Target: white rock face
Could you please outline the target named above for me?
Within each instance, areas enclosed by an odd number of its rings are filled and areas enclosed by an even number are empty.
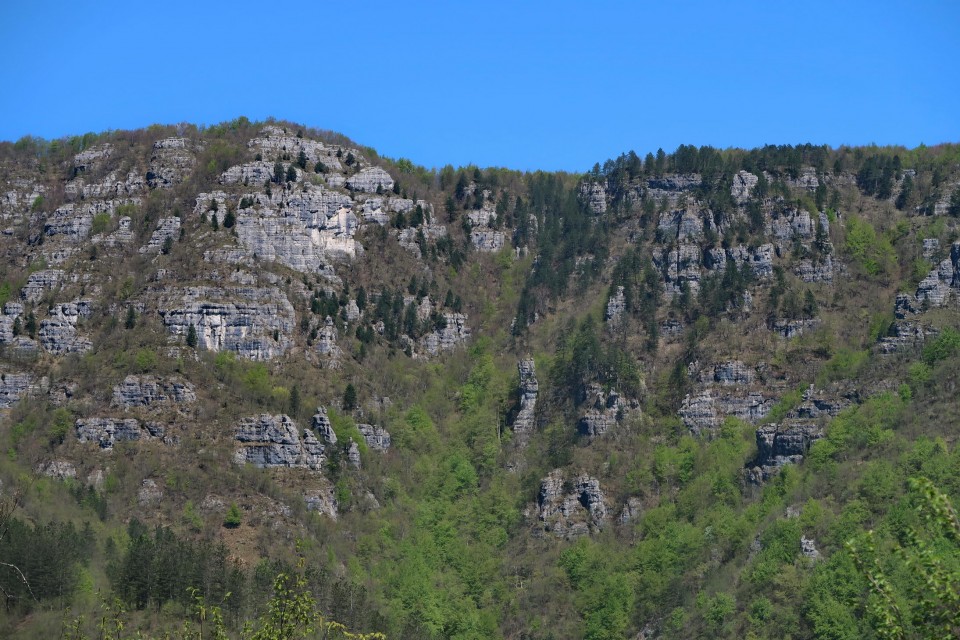
[[[475,249],[482,252],[498,252],[505,246],[505,235],[502,231],[485,229],[475,229],[471,231],[471,241]]]
[[[185,177],[191,172],[196,163],[196,157],[193,151],[194,146],[191,140],[181,137],[173,137],[156,141],[153,146],[153,154],[150,160],[150,169],[146,175],[147,183],[153,188],[170,188],[182,182]]]
[[[159,253],[167,239],[174,240],[178,238],[181,225],[181,221],[179,217],[167,217],[159,220],[156,230],[152,234],[150,239],[147,244],[139,249],[139,253]]]
[[[317,512],[327,516],[336,522],[338,515],[338,505],[332,487],[328,487],[321,489],[311,490],[304,493],[304,499],[308,510]]]
[[[535,364],[533,359],[525,359],[518,362],[520,403],[519,410],[513,424],[514,433],[521,447],[528,441],[535,428],[536,406],[538,396],[539,386],[535,371]]]
[[[162,501],[163,495],[163,491],[154,479],[147,478],[142,481],[140,489],[138,491],[138,505],[142,507],[155,507]]]
[[[451,351],[470,339],[471,331],[466,322],[466,316],[460,313],[444,312],[446,326],[442,329],[434,331],[422,337],[421,342],[424,349],[430,356],[436,356],[441,353]]]
[[[55,355],[63,355],[71,353],[85,353],[93,347],[89,339],[78,334],[76,325],[81,315],[81,307],[76,303],[62,303],[54,306],[49,317],[41,321],[38,336],[40,344],[45,350]]]
[[[87,170],[96,164],[112,155],[113,150],[112,145],[108,143],[94,146],[82,151],[74,156],[74,167],[81,171]]]
[[[241,184],[252,186],[262,186],[272,179],[274,166],[273,162],[261,161],[254,161],[245,164],[233,166],[227,169],[219,178],[219,183],[226,185]]]
[[[342,355],[342,351],[337,343],[338,338],[335,326],[331,317],[327,316],[323,325],[318,332],[316,343],[316,350],[321,357],[325,368],[334,369],[339,368]]]
[[[136,171],[132,171],[123,176],[116,171],[111,171],[102,180],[89,182],[84,177],[78,177],[65,184],[64,193],[67,198],[72,200],[83,199],[109,199],[118,198],[123,199],[128,198],[140,201],[139,196],[143,194],[146,186],[143,176]]]
[[[820,183],[817,176],[815,167],[803,167],[796,179],[791,178],[787,178],[786,182],[788,186],[799,189],[803,189],[811,192],[816,190]]]
[[[607,303],[605,314],[605,320],[613,325],[618,324],[623,314],[626,310],[626,305],[625,288],[622,286],[618,286],[615,294],[610,297]]]
[[[34,272],[28,277],[28,281],[22,289],[20,295],[21,299],[29,303],[36,303],[40,301],[46,292],[54,289],[59,286],[64,279],[65,271],[57,269],[49,269]]]
[[[199,348],[214,351],[227,350],[236,352],[238,356],[254,360],[268,360],[283,354],[290,347],[295,321],[295,311],[285,295],[276,288],[235,287],[231,288],[203,287],[191,287],[176,292],[162,301],[159,310],[163,323],[171,333],[181,339],[187,338],[191,324],[195,328]]]
[[[28,373],[20,373],[2,372],[0,375],[0,409],[6,409],[12,406],[24,395],[31,389],[33,377]]]
[[[379,190],[385,192],[393,189],[394,181],[390,175],[384,170],[378,167],[369,167],[362,170],[356,174],[346,179],[346,186],[351,190],[371,193],[375,193]]]
[[[562,538],[573,538],[602,530],[609,520],[606,498],[597,479],[587,475],[579,475],[570,484],[568,490],[561,470],[554,470],[542,481],[537,500],[536,511],[537,519],[545,531]]]
[[[235,438],[240,444],[235,453],[235,462],[268,468],[283,467],[302,468],[317,471],[321,470],[326,459],[324,453],[325,447],[309,429],[304,429],[301,434],[296,424],[289,416],[263,414],[259,416],[242,419],[235,431]]]
[[[731,188],[731,195],[737,204],[742,204],[749,200],[753,189],[759,181],[759,177],[742,169],[734,176]]]
[[[934,308],[941,307],[951,298],[960,287],[960,242],[955,242],[951,248],[950,256],[941,261],[918,285],[915,297],[915,304],[912,300],[910,306],[918,308],[930,307]]]
[[[775,403],[774,398],[768,398],[758,392],[739,393],[735,392],[716,393],[709,388],[701,392],[686,396],[679,411],[681,419],[694,435],[719,428],[726,416],[732,416],[750,423],[756,422],[766,417]]]
[[[65,460],[52,460],[46,463],[42,463],[36,467],[35,471],[40,475],[60,480],[75,479],[77,475],[75,466],[72,462]]]
[[[318,161],[322,161],[329,171],[341,171],[343,168],[340,160],[337,156],[338,151],[344,156],[351,152],[358,157],[360,152],[344,149],[340,147],[326,145],[322,142],[303,137],[297,137],[295,132],[291,133],[285,132],[279,127],[271,125],[262,128],[260,135],[249,142],[250,149],[260,153],[264,161],[273,161],[284,154],[288,154],[291,161],[297,161],[301,149],[312,166]]]
[[[391,437],[389,433],[381,427],[367,424],[358,424],[357,427],[364,439],[368,448],[373,451],[385,452],[391,447]]]
[[[353,238],[360,224],[352,210],[352,200],[345,195],[312,185],[304,185],[303,189],[288,193],[277,190],[271,197],[258,193],[247,196],[256,203],[251,207],[237,210],[235,232],[248,254],[267,261],[275,261],[305,273],[316,273],[326,270],[330,260],[343,257],[352,258],[363,250]]]
[[[602,183],[596,182],[583,182],[580,187],[580,196],[594,214],[602,214],[607,210],[606,193],[606,188]]]
[[[102,450],[111,451],[117,442],[160,439],[164,437],[163,429],[152,423],[142,426],[137,419],[89,418],[87,419],[78,419],[75,424],[75,428],[78,440],[82,443],[92,442],[98,444]]]
[[[580,434],[590,438],[602,436],[608,433],[635,408],[635,403],[626,402],[618,391],[612,390],[605,392],[601,386],[593,384],[587,389],[586,413],[579,419],[577,427]]]
[[[195,402],[197,398],[193,384],[176,378],[166,379],[150,375],[129,375],[119,384],[114,387],[112,405],[127,408],[144,407],[148,408],[174,404],[187,404]]]

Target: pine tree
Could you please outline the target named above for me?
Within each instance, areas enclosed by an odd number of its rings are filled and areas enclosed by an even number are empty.
[[[128,309],[125,322],[125,328],[129,330],[134,328],[136,324],[136,314],[133,306],[129,306]]]
[[[343,409],[346,411],[351,411],[356,408],[357,398],[357,393],[353,383],[348,383],[344,391],[343,398]]]
[[[232,503],[225,516],[223,525],[228,528],[234,528],[239,527],[242,523],[242,513],[236,502]]]
[[[194,324],[191,324],[188,330],[186,341],[187,346],[191,348],[196,348],[198,343],[198,337],[196,328]]]

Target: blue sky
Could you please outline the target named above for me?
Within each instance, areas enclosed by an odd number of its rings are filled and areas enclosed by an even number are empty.
[[[273,116],[343,133],[387,156],[406,157],[429,167],[448,163],[533,169],[582,171],[624,151],[674,150],[678,144],[751,147],[768,143],[905,144],[960,142],[960,2],[588,2],[322,2],[67,2],[4,2],[0,12],[0,140],[14,140],[26,134],[52,137],[181,121],[212,124],[244,115],[254,120]]]

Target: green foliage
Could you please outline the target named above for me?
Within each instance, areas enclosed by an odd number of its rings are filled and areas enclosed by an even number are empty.
[[[242,512],[236,503],[232,502],[224,517],[223,526],[229,528],[238,528],[242,523]]]
[[[785,393],[770,411],[765,420],[771,422],[778,422],[784,419],[787,414],[802,403],[804,393],[807,389],[806,385],[802,384],[797,387]]]
[[[931,366],[956,354],[960,347],[960,332],[948,326],[942,330],[934,340],[924,345],[922,352],[922,357],[923,361],[927,366]]]
[[[928,478],[914,477],[909,480],[912,501],[919,523],[907,528],[899,544],[893,545],[893,553],[879,551],[877,537],[872,530],[847,543],[847,547],[870,586],[871,593],[866,605],[871,625],[879,637],[895,639],[916,638],[955,638],[960,632],[960,521],[947,495],[938,490]]]
[[[92,221],[91,232],[90,230],[91,235],[98,235],[107,232],[110,226],[112,219],[111,214],[106,212],[95,214]]]
[[[345,411],[351,411],[357,407],[357,394],[356,389],[352,383],[348,383],[343,394],[342,406]]]
[[[844,248],[847,252],[866,274],[873,276],[890,273],[896,261],[896,253],[888,239],[878,234],[873,226],[866,220],[852,216],[848,216],[846,224],[846,232]]]
[[[828,362],[824,366],[818,377],[818,384],[822,386],[831,381],[855,378],[869,360],[870,355],[868,350],[859,351],[843,347],[838,349]]]
[[[158,361],[158,356],[153,350],[145,348],[137,351],[135,355],[133,364],[136,371],[143,373],[151,371],[156,368]]]

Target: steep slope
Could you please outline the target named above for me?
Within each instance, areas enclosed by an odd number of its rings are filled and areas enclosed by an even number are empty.
[[[207,129],[185,126],[1,145],[0,431],[9,459],[0,473],[8,505],[21,495],[0,560],[26,566],[30,592],[15,574],[0,576],[8,601],[4,632],[30,638],[55,627],[66,607],[90,612],[94,588],[110,592],[135,611],[164,610],[159,618],[133,613],[136,624],[153,633],[187,613],[190,586],[223,605],[232,626],[263,613],[273,574],[290,568],[297,539],[308,568],[305,576],[321,610],[350,627],[400,637],[863,637],[876,621],[865,600],[869,588],[845,543],[873,527],[885,549],[918,524],[907,479],[924,474],[955,498],[959,491],[953,374],[958,364],[960,157],[957,147],[835,150],[811,145],[728,151],[682,146],[673,154],[623,155],[582,176],[445,167],[437,172],[380,157],[340,136],[281,122],[257,124],[242,119]],[[57,577],[43,574],[56,547],[83,550],[59,561]],[[901,566],[890,564],[897,590],[911,588]],[[40,529],[51,533],[31,552],[26,541]]]

